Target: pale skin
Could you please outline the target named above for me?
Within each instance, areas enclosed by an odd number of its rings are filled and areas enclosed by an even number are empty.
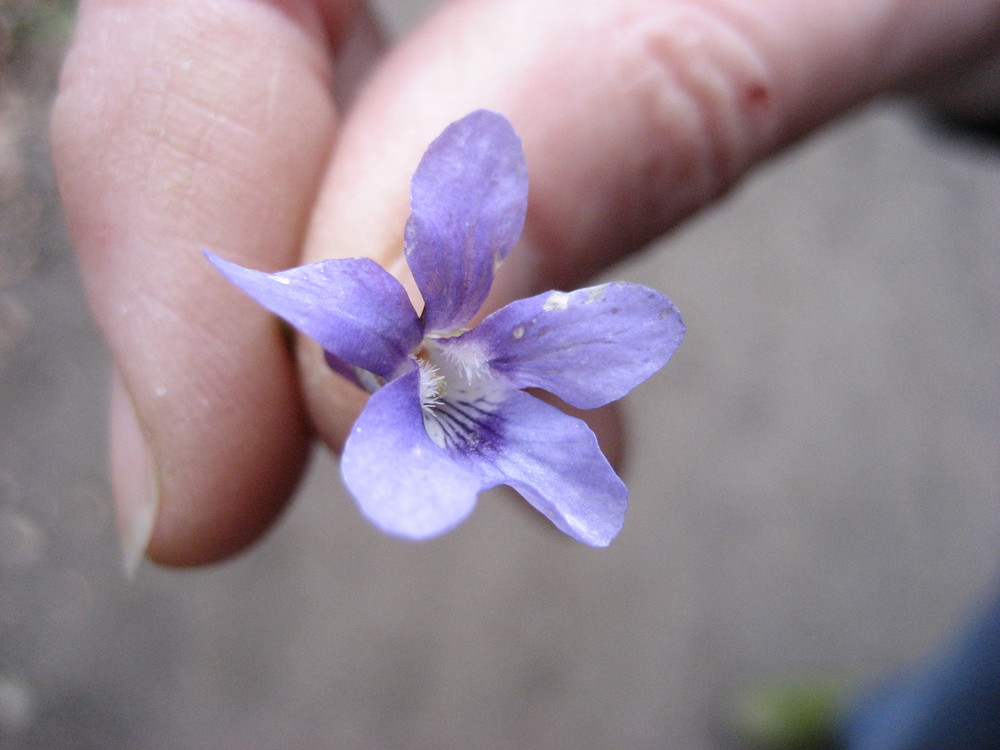
[[[573,288],[592,273],[635,251],[723,192],[749,167],[851,107],[885,91],[930,91],[954,108],[994,117],[999,98],[1000,0],[592,0],[467,0],[448,3],[399,46],[383,50],[371,19],[359,3],[340,0],[84,0],[52,117],[55,162],[68,222],[89,297],[114,359],[111,417],[112,478],[128,566],[145,556],[168,565],[202,564],[228,557],[259,538],[287,502],[303,470],[314,435],[337,450],[362,404],[363,395],[337,379],[307,341],[293,347],[274,319],[218,276],[200,256],[203,246],[246,266],[272,271],[327,257],[371,256],[414,289],[401,255],[409,178],[425,146],[448,123],[481,106],[507,114],[523,139],[530,171],[531,197],[525,238],[502,269],[488,307],[549,288]],[[595,415],[607,453],[620,454],[620,430],[612,412]]]

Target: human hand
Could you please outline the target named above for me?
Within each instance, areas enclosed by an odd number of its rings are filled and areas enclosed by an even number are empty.
[[[343,124],[335,102],[351,79],[374,64],[380,48],[371,23],[356,3],[297,0],[131,0],[84,0],[53,116],[54,155],[67,216],[88,293],[115,360],[111,446],[114,486],[127,558],[134,563],[144,554],[169,564],[196,564],[226,557],[257,538],[281,509],[303,470],[312,431],[337,448],[360,407],[360,395],[330,372],[316,347],[303,342],[295,360],[275,321],[218,278],[199,253],[203,246],[248,266],[275,270],[326,257],[372,256],[413,289],[400,251],[409,177],[424,148],[445,124],[483,106],[510,117],[524,141],[531,178],[531,201],[525,239],[501,270],[489,306],[548,288],[566,288],[641,246],[723,192],[751,165],[862,100],[881,92],[981,75],[995,59],[1000,3],[860,0],[838,3],[756,0],[537,2],[526,0],[473,0],[448,5],[382,61]]]

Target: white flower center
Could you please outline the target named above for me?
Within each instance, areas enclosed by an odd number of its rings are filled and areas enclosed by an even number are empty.
[[[480,344],[449,339],[444,343],[439,343],[434,339],[425,339],[415,356],[419,368],[420,382],[419,392],[425,427],[432,440],[443,448],[474,449],[483,442],[493,419],[493,415],[502,400],[503,385],[492,377],[485,348]]]
[[[458,375],[459,379],[470,385],[489,379],[490,373],[487,354],[481,344],[460,339],[454,339],[446,346],[436,348],[447,362],[447,369]]]

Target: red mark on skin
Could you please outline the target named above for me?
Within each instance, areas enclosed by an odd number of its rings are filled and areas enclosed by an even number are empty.
[[[762,84],[752,84],[745,89],[744,98],[745,102],[752,108],[765,108],[769,106],[771,101],[771,95],[768,89]]]

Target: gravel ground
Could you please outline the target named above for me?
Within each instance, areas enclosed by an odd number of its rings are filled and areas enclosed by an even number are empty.
[[[936,132],[902,106],[885,104],[859,112],[755,173],[725,201],[612,275],[663,288],[683,309],[690,333],[670,366],[626,401],[633,431],[632,504],[625,531],[608,551],[595,551],[564,540],[503,496],[487,496],[471,520],[445,539],[417,546],[385,538],[362,522],[340,485],[335,460],[319,454],[294,506],[264,543],[225,566],[182,572],[145,566],[131,583],[120,572],[104,466],[107,355],[85,306],[56,201],[45,139],[45,118],[57,68],[60,36],[55,31],[7,45],[0,99],[0,747],[133,749],[460,748],[719,748],[724,700],[738,687],[776,675],[833,675],[864,683],[920,657],[988,590],[1000,557],[1000,345],[1000,149]]]

